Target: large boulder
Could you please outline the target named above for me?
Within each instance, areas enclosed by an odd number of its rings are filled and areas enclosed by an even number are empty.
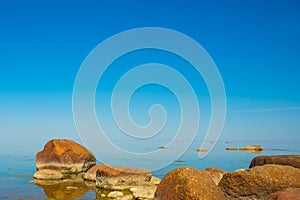
[[[44,147],[44,149],[36,154],[36,166],[37,170],[41,170],[46,169],[59,171],[63,173],[76,173],[85,172],[94,165],[96,164],[96,159],[94,155],[90,151],[84,147],[73,141],[65,139],[55,139],[47,142],[47,143]]]
[[[96,173],[96,186],[100,188],[106,189],[121,190],[128,189],[133,186],[138,186],[147,184],[152,185],[150,181],[152,176],[152,174],[149,170],[141,168],[137,168],[124,166],[111,166],[103,164],[100,164],[95,167]]]
[[[172,170],[163,178],[158,187],[155,194],[155,199],[160,200],[225,200],[225,197],[221,190],[217,187],[211,178],[209,173],[207,171],[203,171],[188,167],[183,167]]]
[[[258,166],[247,170],[235,172],[229,172],[225,174],[218,185],[223,191],[226,195],[227,199],[232,200],[260,199],[264,199],[268,195],[286,188],[293,187],[300,187],[300,169],[295,168],[290,166],[276,165],[273,164],[271,165]]]
[[[300,155],[279,155],[275,156],[258,156],[256,157],[251,161],[250,168],[267,164],[271,164],[286,165],[292,166],[298,168],[300,168]]]
[[[266,200],[300,200],[300,188],[288,188],[283,190],[272,194],[267,197]]]

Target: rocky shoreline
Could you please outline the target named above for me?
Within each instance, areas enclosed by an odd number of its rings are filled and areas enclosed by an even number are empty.
[[[96,158],[89,150],[73,141],[65,139],[55,139],[47,142],[43,150],[37,153],[36,158],[36,164],[37,172],[33,175],[35,184],[44,189],[45,194],[50,198],[57,199],[74,199],[83,195],[89,190],[93,190],[96,194],[96,199],[123,200],[199,200],[249,200],[262,199],[273,200],[277,199],[288,200],[288,199],[295,200],[300,199],[300,155],[264,156],[259,156],[253,159],[248,169],[237,170],[236,172],[229,172],[216,168],[209,168],[201,170],[189,167],[181,167],[173,170],[166,174],[162,180],[152,175],[151,171],[145,169],[126,166],[111,166],[103,164],[96,164]]]

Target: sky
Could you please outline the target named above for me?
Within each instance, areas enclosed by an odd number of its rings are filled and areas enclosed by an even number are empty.
[[[146,0],[142,1],[101,0],[95,1],[29,1],[13,0],[0,2],[0,133],[2,138],[0,151],[23,151],[28,148],[35,152],[37,148],[42,148],[43,143],[52,138],[68,138],[79,140],[72,113],[72,93],[78,70],[88,55],[99,43],[116,34],[131,29],[145,27],[159,27],[171,29],[182,33],[192,38],[203,46],[216,64],[223,80],[226,92],[227,107],[226,118],[221,138],[225,140],[280,140],[294,141],[300,140],[300,58],[300,2],[295,0],[279,1],[240,0],[217,1]],[[177,110],[173,109],[178,103],[171,92],[154,84],[136,92],[130,106],[133,118],[140,124],[145,125],[149,119],[146,112],[150,105],[161,101],[169,106],[170,127],[177,127],[179,119]],[[178,58],[171,57],[165,52],[150,52],[137,52],[128,59],[118,61],[120,65],[134,63],[154,61],[177,65],[183,61]],[[121,77],[117,62],[116,67],[107,72],[108,76],[98,88],[96,109],[109,108],[109,103],[104,101],[116,82],[116,77]],[[200,80],[202,86],[194,88],[198,98],[203,99],[201,120],[207,125],[210,119],[209,94],[201,77],[191,77]],[[107,118],[98,113],[98,117],[103,120],[107,130],[112,122],[111,115]],[[181,67],[182,73],[187,75],[195,73],[189,68]],[[24,149],[15,148],[20,144],[24,145]],[[166,61],[178,59],[173,64]]]

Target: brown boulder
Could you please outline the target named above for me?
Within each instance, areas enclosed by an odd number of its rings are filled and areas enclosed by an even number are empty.
[[[210,177],[209,172],[203,171],[188,167],[182,167],[173,170],[166,175],[162,180],[157,189],[155,195],[155,200],[225,200],[224,194],[222,192],[215,184]]]
[[[150,182],[152,175],[152,174],[149,170],[141,168],[137,168],[124,166],[111,166],[103,164],[100,164],[95,167],[95,171],[97,168],[96,177],[96,186],[100,188],[109,189],[121,189],[119,190],[131,188],[129,187],[134,186],[144,185],[146,183],[152,184]]]
[[[288,188],[283,190],[272,194],[267,197],[266,200],[300,200],[300,188]]]
[[[267,164],[271,164],[286,165],[292,166],[298,168],[300,168],[300,155],[279,155],[275,156],[258,156],[256,157],[252,160],[250,165],[249,168],[251,168],[255,166],[259,166]]]
[[[47,143],[44,147],[44,149],[36,154],[36,166],[37,170],[48,169],[57,170],[63,173],[76,173],[85,172],[91,167],[96,164],[96,159],[92,153],[84,147],[78,144],[73,141],[65,139],[55,139],[47,142]]]
[[[207,168],[203,171],[205,171],[209,172],[210,176],[215,183],[217,185],[218,185],[223,176],[226,172],[226,171],[216,168],[210,167],[211,168]]]
[[[266,165],[262,166],[258,166],[245,171],[231,172],[224,174],[224,175],[218,186],[221,188],[226,195],[228,199],[263,199],[268,195],[286,188],[293,187],[300,187],[300,169],[288,166],[278,165]]]

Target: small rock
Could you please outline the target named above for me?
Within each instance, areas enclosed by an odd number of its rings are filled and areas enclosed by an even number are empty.
[[[164,146],[159,146],[156,148],[160,149],[164,149],[168,147]]]
[[[44,170],[40,170],[36,172],[35,173],[33,176],[35,179],[46,180],[59,180],[64,179],[64,177],[62,173],[58,171],[46,169],[42,169]]]
[[[227,147],[226,150],[228,150],[235,151],[239,149],[235,147],[234,147]]]
[[[152,176],[150,180],[150,184],[151,183],[155,185],[158,185],[161,181],[161,179],[157,177],[153,176]]]
[[[197,148],[196,151],[199,152],[208,152],[208,150],[204,148]]]
[[[139,186],[131,188],[130,189],[130,190],[133,194],[134,198],[138,198],[138,199],[142,198],[142,199],[146,198],[149,199],[153,199],[154,197],[154,196],[157,186],[152,185],[154,186],[150,187],[152,186]]]
[[[239,149],[242,150],[253,150],[262,151],[263,149],[264,148],[260,145],[249,145],[251,146],[246,146]]]
[[[110,192],[107,196],[107,197],[112,198],[123,197],[124,196],[123,192],[117,191],[114,191]]]

